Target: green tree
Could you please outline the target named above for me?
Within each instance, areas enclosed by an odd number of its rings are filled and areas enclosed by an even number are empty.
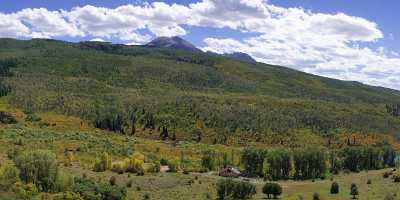
[[[58,175],[59,175],[57,162],[55,154],[48,151],[42,150],[33,150],[35,151],[24,152],[16,158],[14,162],[16,166],[20,172],[20,179],[27,183],[32,183],[37,185],[41,191],[54,191],[57,187],[57,183],[56,183]]]
[[[333,194],[338,194],[339,192],[339,184],[337,182],[333,182],[331,186],[330,193]]]
[[[220,179],[217,183],[217,193],[218,199],[222,200],[227,199],[246,199],[250,198],[255,194],[256,194],[256,186],[250,183],[241,181],[235,181],[231,179]]]
[[[357,199],[357,195],[359,195],[358,188],[356,184],[352,183],[351,186],[350,191],[350,195],[354,196],[351,198],[353,199]]]
[[[282,187],[277,183],[269,183],[269,182],[264,185],[262,190],[264,194],[266,194],[268,199],[271,199],[271,195],[275,198],[276,198],[282,194]]]
[[[263,167],[265,154],[262,150],[251,148],[247,149],[245,149],[242,154],[242,159],[241,159],[245,169],[246,174],[249,176],[262,176],[263,174]]]
[[[317,192],[313,193],[313,200],[320,200],[320,196],[319,193],[315,193]]]
[[[215,166],[215,152],[210,150],[207,150],[203,152],[201,160],[201,164],[203,168],[203,169],[207,171],[214,170]]]

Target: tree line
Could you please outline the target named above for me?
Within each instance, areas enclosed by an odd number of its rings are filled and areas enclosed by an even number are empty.
[[[386,145],[381,147],[369,146],[361,146],[349,147],[339,150],[328,150],[322,147],[310,147],[302,149],[295,149],[292,151],[285,149],[266,150],[250,148],[243,151],[241,161],[244,168],[245,175],[252,177],[265,177],[265,179],[276,180],[287,179],[291,178],[300,180],[307,179],[324,178],[328,170],[332,173],[337,173],[341,170],[348,170],[354,172],[358,172],[362,170],[366,170],[381,169],[385,167],[394,167],[396,164],[396,153],[392,146]]]
[[[4,59],[0,60],[0,97],[6,96],[11,92],[11,88],[9,85],[5,84],[3,80],[5,77],[9,77],[13,75],[11,69],[17,66],[18,63],[16,59],[12,59],[11,58],[7,59]]]

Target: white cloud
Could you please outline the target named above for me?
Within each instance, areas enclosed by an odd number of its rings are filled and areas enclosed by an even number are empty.
[[[209,50],[221,53],[238,51],[247,53],[262,62],[287,66],[307,72],[340,79],[360,81],[366,83],[400,89],[400,58],[399,53],[388,50],[382,47],[375,49],[364,47],[366,43],[373,43],[384,37],[377,24],[366,19],[341,13],[333,14],[317,13],[299,8],[286,8],[273,5],[265,0],[203,0],[188,5],[174,4],[167,4],[163,2],[130,4],[112,8],[97,7],[88,5],[67,10],[50,11],[44,8],[34,9],[26,9],[13,13],[0,13],[0,37],[30,38],[35,37],[51,38],[64,36],[75,37],[88,37],[111,41],[116,39],[128,44],[141,44],[147,42],[155,36],[166,36],[185,35],[189,32],[184,27],[190,26],[220,28],[228,28],[253,35],[243,39],[231,38],[205,38],[203,50]],[[388,38],[395,39],[392,35],[388,34]]]
[[[0,37],[22,37],[26,35],[29,35],[30,31],[28,27],[27,27],[18,20],[11,16],[0,13]]]
[[[95,39],[91,39],[90,41],[95,42],[106,42],[104,39],[100,38],[93,38]]]

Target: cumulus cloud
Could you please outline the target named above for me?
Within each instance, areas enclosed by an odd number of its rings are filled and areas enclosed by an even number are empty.
[[[206,32],[204,41],[205,45],[202,49],[220,53],[245,52],[262,62],[287,66],[310,73],[346,80],[354,80],[366,83],[400,89],[400,58],[399,53],[387,50],[382,47],[375,49],[363,47],[365,43],[374,43],[385,36],[376,23],[363,18],[340,13],[333,14],[317,13],[301,8],[286,8],[273,5],[266,0],[201,0],[187,5],[159,2],[123,5],[115,8],[107,8],[88,5],[67,10],[50,11],[43,8],[32,9],[28,8],[12,13],[0,13],[0,37],[32,38],[37,37],[50,38],[67,36],[72,37],[88,37],[111,41],[116,39],[127,44],[141,44],[147,42],[156,36],[168,36],[185,35],[189,33],[186,27],[194,26],[199,27],[226,28],[253,35],[246,38],[207,38]],[[395,38],[389,34],[389,38]]]

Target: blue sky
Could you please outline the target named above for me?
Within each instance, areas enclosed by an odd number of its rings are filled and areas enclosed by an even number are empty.
[[[158,36],[167,36],[178,35],[190,41],[200,48],[221,53],[237,51],[241,51],[249,54],[261,62],[283,65],[314,74],[346,80],[352,80],[391,88],[400,89],[400,27],[395,23],[400,17],[397,10],[400,6],[400,0],[336,0],[332,1],[318,0],[197,0],[168,1],[140,0],[111,0],[107,1],[89,0],[50,1],[46,0],[0,0],[0,37],[10,37],[22,39],[28,39],[33,37],[50,38],[73,41],[88,40],[97,40],[128,44],[142,44]]]

